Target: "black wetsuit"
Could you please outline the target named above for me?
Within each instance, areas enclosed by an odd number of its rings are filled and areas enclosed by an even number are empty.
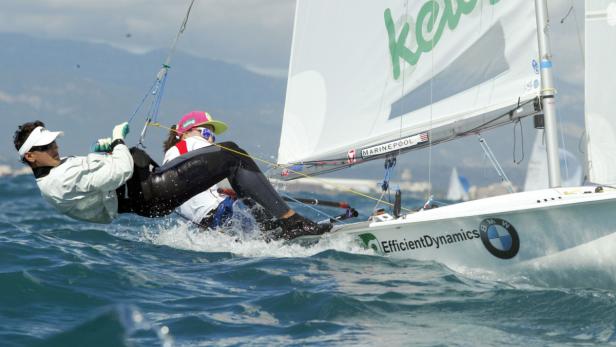
[[[224,179],[227,178],[239,198],[248,197],[260,204],[268,213],[277,218],[289,211],[289,207],[277,193],[252,159],[245,155],[245,151],[232,142],[222,142],[221,146],[233,150],[229,151],[217,146],[210,146],[189,152],[170,161],[161,167],[146,153],[142,150],[134,147],[130,149],[134,162],[134,172],[132,178],[124,185],[117,189],[119,213],[134,213],[147,217],[161,217],[169,214],[186,201]]]

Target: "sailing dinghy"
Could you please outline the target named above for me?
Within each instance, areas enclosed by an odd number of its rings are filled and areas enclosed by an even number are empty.
[[[469,186],[468,181],[465,177],[459,176],[456,166],[452,170],[450,178],[448,191],[446,197],[447,200],[452,201],[465,201],[469,200]]]
[[[545,145],[543,143],[543,135],[541,131],[537,131],[528,164],[523,190],[528,191],[548,188],[549,186],[547,167],[547,158]],[[562,187],[568,187],[579,186],[582,182],[582,168],[577,159],[571,152],[565,149],[559,148],[559,157],[561,168],[561,173],[564,168],[565,173],[561,182]]]
[[[379,253],[394,257],[436,261],[452,267],[465,267],[495,270],[567,254],[567,250],[616,241],[616,222],[612,219],[616,210],[616,190],[611,187],[616,181],[616,164],[612,157],[616,151],[616,117],[610,93],[616,89],[616,71],[611,63],[616,60],[616,10],[609,0],[586,0],[585,113],[589,179],[595,185],[561,188],[551,54],[549,44],[546,0],[526,1],[476,0],[455,1],[367,0],[298,0],[278,161],[285,169],[280,172],[281,179],[293,179],[341,169],[373,160],[391,158],[406,152],[473,135],[532,116],[545,125],[550,188],[510,194],[402,214],[397,218],[388,214],[375,215],[367,221],[336,226],[332,235],[350,235]]]

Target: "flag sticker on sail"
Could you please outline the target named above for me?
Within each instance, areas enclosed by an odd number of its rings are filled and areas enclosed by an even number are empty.
[[[348,161],[348,164],[355,164],[356,162],[356,153],[355,149],[350,149],[347,154]]]
[[[417,145],[428,141],[429,137],[427,132],[417,134],[407,137],[396,140],[362,149],[361,152],[362,158],[380,155],[391,152],[409,148],[413,147]]]

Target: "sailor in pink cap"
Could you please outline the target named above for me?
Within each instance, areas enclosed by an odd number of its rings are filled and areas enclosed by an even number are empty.
[[[169,136],[164,145],[165,154],[163,164],[191,151],[210,146],[214,143],[216,135],[220,135],[229,128],[226,123],[213,119],[209,113],[202,111],[192,111],[182,117],[178,123],[170,132]],[[182,216],[203,227],[218,227],[231,217],[233,200],[228,196],[219,193],[218,185],[214,184],[203,192],[196,195],[179,207],[178,213]],[[218,214],[219,218],[213,218]]]
[[[180,206],[179,213],[199,225],[211,228],[219,227],[232,215],[233,197],[220,194],[217,184],[220,180],[215,172],[216,167],[222,168],[232,165],[250,169],[243,172],[250,175],[240,175],[243,182],[229,180],[235,193],[250,209],[262,230],[268,230],[280,226],[283,230],[273,237],[289,239],[296,237],[302,234],[320,234],[330,229],[332,225],[318,225],[302,217],[289,208],[271,186],[253,161],[245,151],[232,142],[224,142],[217,146],[213,146],[216,135],[220,135],[228,129],[227,124],[214,119],[209,113],[202,111],[192,111],[182,117],[174,129],[172,128],[164,145],[165,153],[163,164],[171,163],[175,160],[189,156],[196,151],[200,151],[211,169],[210,174],[212,180],[208,182],[209,188]],[[255,205],[255,201],[261,205],[262,209]],[[245,153],[241,155],[236,153]]]
[[[260,205],[277,222],[270,224],[276,227],[266,238],[271,239],[290,239],[304,235],[319,235],[331,230],[331,224],[317,224],[293,212],[277,193],[249,155],[233,142],[223,142],[220,147],[211,145],[215,140],[215,134],[220,134],[228,128],[223,122],[213,120],[206,112],[195,111],[186,115],[176,127],[181,130],[180,140],[186,141],[190,136],[202,142],[202,147],[192,146],[188,140],[186,152],[160,166],[144,151],[134,147],[129,149],[123,141],[129,130],[128,122],[120,124],[113,128],[112,137],[98,140],[95,152],[84,156],[61,158],[56,140],[62,133],[47,130],[42,122],[38,121],[25,123],[18,127],[13,140],[22,161],[31,167],[39,188],[44,199],[60,212],[75,219],[98,223],[109,223],[121,213],[132,213],[151,218],[166,216],[199,193],[211,194],[211,187],[226,178],[239,198],[249,198]],[[216,207],[216,211],[227,208],[224,198]]]
[[[217,135],[224,133],[228,129],[228,125],[222,121],[214,120],[210,114],[206,112],[202,111],[192,111],[181,118],[177,126],[177,134],[182,135],[186,132],[196,128],[200,128],[207,127]]]

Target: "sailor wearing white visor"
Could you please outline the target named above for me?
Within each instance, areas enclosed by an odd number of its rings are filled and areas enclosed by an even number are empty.
[[[116,189],[125,183],[133,175],[133,159],[123,139],[127,131],[127,124],[121,124],[114,129],[113,143],[109,145],[110,154],[93,153],[83,157],[71,157],[60,159],[57,145],[55,140],[64,133],[48,131],[40,121],[22,124],[15,134],[14,142],[22,161],[31,167],[42,195],[44,199],[62,213],[76,219],[100,223],[110,223],[118,214],[118,200],[116,194]]]

